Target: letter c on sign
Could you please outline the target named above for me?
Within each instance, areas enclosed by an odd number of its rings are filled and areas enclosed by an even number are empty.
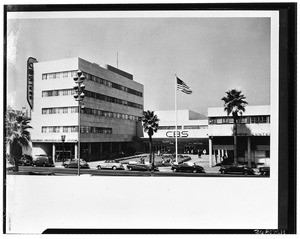
[[[167,137],[172,137],[173,135],[172,136],[172,131],[167,131],[166,134]],[[171,132],[171,136],[170,134]]]

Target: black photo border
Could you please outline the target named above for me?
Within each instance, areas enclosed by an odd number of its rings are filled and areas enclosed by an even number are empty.
[[[4,111],[3,122],[5,122],[7,75],[6,69],[7,65],[6,59],[7,53],[7,12],[64,11],[193,11],[197,10],[224,11],[224,10],[233,11],[237,10],[242,11],[279,11],[279,122],[279,135],[278,180],[279,178],[278,187],[278,230],[268,230],[264,228],[255,230],[243,229],[133,229],[135,228],[127,229],[86,229],[82,228],[74,229],[48,229],[43,233],[48,234],[282,234],[296,234],[296,173],[297,169],[296,160],[296,124],[297,120],[296,111],[297,84],[296,79],[297,48],[296,44],[297,40],[296,30],[297,12],[297,3],[292,2],[288,3],[194,3],[188,4],[184,3],[168,4],[75,4],[71,5],[67,4],[55,5],[4,5],[4,48],[3,65],[4,69],[3,78],[4,97],[3,101]],[[5,160],[3,160],[3,224],[3,233],[6,234],[6,188],[5,184],[6,180],[6,175]],[[5,132],[5,125],[3,125],[3,132]]]

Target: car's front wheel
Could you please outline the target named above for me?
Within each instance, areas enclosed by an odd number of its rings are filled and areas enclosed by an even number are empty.
[[[97,167],[98,170],[101,170],[101,166],[99,164]]]
[[[197,173],[197,169],[193,169],[192,173],[193,171],[193,173]]]
[[[249,175],[249,172],[248,171],[244,171],[244,175]]]
[[[132,168],[133,167],[127,167],[129,171],[130,170],[131,172]]]
[[[68,165],[64,165],[65,168],[68,168]]]
[[[220,170],[221,174],[225,174],[225,170],[221,170],[221,172]]]
[[[113,166],[112,169],[115,170],[118,168],[115,166]]]
[[[177,172],[177,169],[175,168],[173,168],[173,172]]]

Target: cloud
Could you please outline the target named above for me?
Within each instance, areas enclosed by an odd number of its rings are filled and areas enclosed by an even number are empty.
[[[7,105],[12,107],[13,109],[15,106],[15,101],[17,94],[17,92],[15,91],[13,92],[8,92],[7,97]]]
[[[7,59],[8,63],[10,63],[14,65],[16,63],[17,51],[17,47],[19,35],[20,32],[18,28],[17,32],[11,31],[7,37]]]

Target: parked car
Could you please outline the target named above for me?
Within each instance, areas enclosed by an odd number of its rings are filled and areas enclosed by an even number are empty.
[[[65,168],[78,168],[78,159],[74,159],[66,161],[62,164]],[[89,169],[90,168],[86,161],[82,159],[80,159],[79,166],[80,164],[80,168],[87,169]]]
[[[104,162],[100,162],[99,165],[97,165],[98,170],[103,169],[110,169],[115,170],[120,169],[124,169],[123,164],[118,162],[115,160],[105,160]]]
[[[11,162],[7,161],[6,164],[6,169],[9,173],[10,172],[15,170],[15,164],[14,166]]]
[[[150,171],[152,166],[151,164],[144,164],[136,162],[129,162],[128,166],[127,164],[127,168],[128,170],[143,171]],[[158,167],[155,164],[154,167],[154,171],[159,171]]]
[[[270,174],[270,167],[259,167],[259,174],[262,175],[269,176]]]
[[[53,167],[55,166],[52,160],[49,156],[45,155],[37,155],[35,160],[33,160],[33,166],[44,167]]]
[[[259,174],[261,175],[265,175],[269,176],[270,174],[270,158],[261,158],[257,160],[257,167],[259,170]]]
[[[221,174],[229,174],[231,173],[249,175],[254,175],[254,170],[251,168],[247,166],[243,165],[223,165],[225,166],[221,166],[220,170]]]
[[[18,165],[21,166],[33,166],[33,160],[31,156],[29,155],[23,155],[21,159],[18,161]]]
[[[186,172],[201,173],[205,173],[205,171],[203,167],[192,162],[183,162],[185,163],[180,163],[178,164],[174,163],[171,168],[173,172]]]

